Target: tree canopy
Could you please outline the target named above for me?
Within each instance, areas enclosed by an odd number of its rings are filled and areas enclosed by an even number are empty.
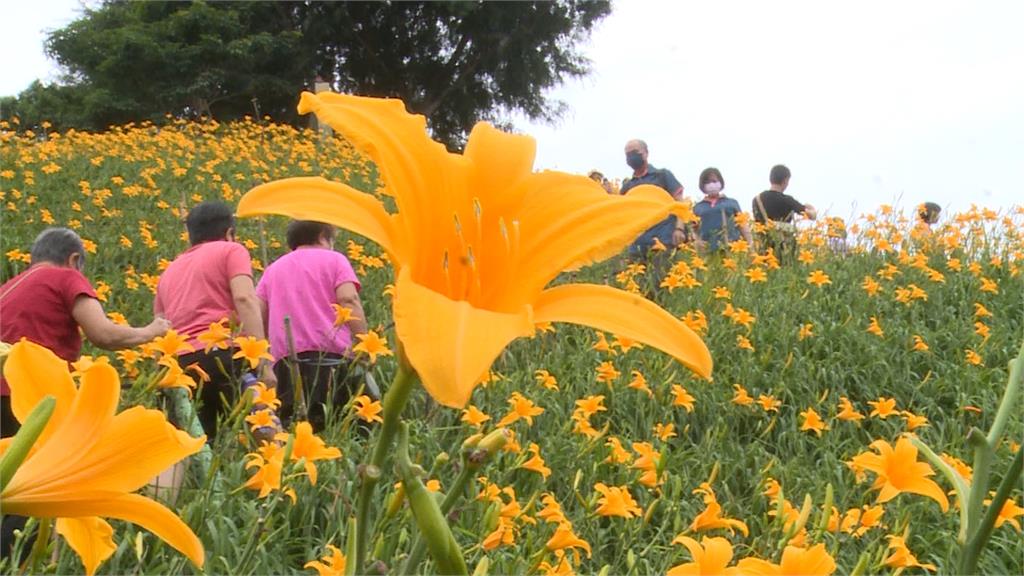
[[[112,124],[160,118],[166,114],[232,119],[257,112],[285,122],[297,122],[295,107],[299,93],[320,78],[342,92],[402,98],[411,111],[426,115],[435,137],[457,147],[477,120],[505,123],[514,111],[534,120],[553,120],[562,113],[565,105],[546,96],[545,92],[568,78],[587,75],[590,65],[579,49],[595,24],[610,13],[610,1],[578,0],[515,2],[129,2],[108,0],[48,37],[46,49],[65,71],[60,84],[36,84],[2,105],[4,111],[19,114],[27,124],[49,119],[55,126],[101,130]]]

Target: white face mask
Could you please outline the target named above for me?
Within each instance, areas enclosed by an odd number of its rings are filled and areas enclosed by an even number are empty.
[[[709,181],[704,186],[704,191],[707,195],[714,196],[718,195],[722,188],[722,184],[717,181]]]

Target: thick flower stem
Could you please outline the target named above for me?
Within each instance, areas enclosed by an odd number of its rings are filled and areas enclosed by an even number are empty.
[[[56,399],[52,396],[46,396],[34,407],[0,459],[0,493],[5,488],[25,459],[48,423],[56,407]]]
[[[480,464],[470,464],[469,459],[464,459],[464,464],[462,469],[440,505],[442,514],[447,515],[462,495],[475,473],[480,468]],[[426,549],[426,541],[418,534],[415,539],[409,556],[404,565],[401,573],[410,574],[414,572],[422,560]]]
[[[1011,415],[1018,412],[1017,402],[1024,385],[1024,338],[1016,359],[1010,365],[1008,384],[998,409],[995,419],[987,437],[988,442],[993,451],[997,448],[1002,436],[1003,431]]]
[[[435,498],[423,485],[419,477],[414,470],[408,454],[408,427],[403,422],[399,429],[399,437],[396,458],[396,468],[402,481],[421,538],[425,540],[435,563],[435,570],[441,574],[467,574],[467,568],[461,551]]]
[[[1007,473],[1004,477],[983,518],[964,549],[959,574],[975,574],[980,555],[991,534],[1000,511],[1014,488],[1018,485],[1024,465],[1024,451],[1019,448]]]
[[[356,518],[356,555],[354,561],[356,574],[365,573],[366,552],[371,520],[370,515],[371,504],[376,486],[380,479],[382,469],[392,445],[401,420],[401,415],[408,400],[416,378],[415,373],[405,362],[401,362],[392,383],[383,398],[383,423],[369,463],[364,467],[358,496]]]

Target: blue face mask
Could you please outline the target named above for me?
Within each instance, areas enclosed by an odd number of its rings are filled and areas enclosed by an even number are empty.
[[[635,170],[640,169],[644,165],[644,161],[643,157],[641,153],[637,151],[631,151],[626,153],[626,162],[629,166]]]

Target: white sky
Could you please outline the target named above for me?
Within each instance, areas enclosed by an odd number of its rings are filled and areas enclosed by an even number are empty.
[[[1024,2],[1017,0],[972,2],[918,1],[808,2],[616,0],[613,14],[597,27],[586,49],[595,72],[550,93],[570,104],[567,116],[555,127],[518,122],[520,129],[538,138],[538,167],[583,172],[595,167],[613,178],[629,175],[621,148],[630,137],[646,139],[652,165],[672,169],[690,197],[697,195],[696,176],[707,166],[717,166],[726,178],[726,192],[748,208],[753,195],[766,187],[770,166],[784,162],[794,171],[789,193],[832,214],[847,217],[889,202],[908,208],[928,199],[956,212],[974,203],[998,209],[1024,203],[1024,38]],[[56,80],[55,65],[41,53],[46,31],[64,26],[80,13],[81,0],[47,0],[6,4],[5,17],[16,24],[0,35],[0,95],[16,94],[37,78]]]

